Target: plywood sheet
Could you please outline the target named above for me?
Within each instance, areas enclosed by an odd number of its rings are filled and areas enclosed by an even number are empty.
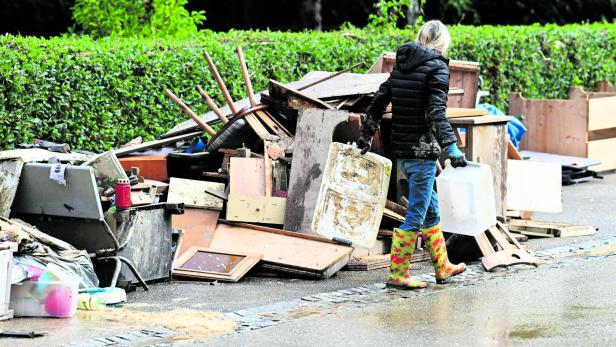
[[[516,210],[540,212],[562,213],[562,173],[561,164],[519,160],[508,160],[507,187],[507,209]]]
[[[350,242],[357,247],[370,248],[374,245],[385,206],[392,165],[390,160],[372,153],[361,155],[359,150],[355,146],[336,143],[331,144],[325,171],[312,221],[312,232],[328,238],[340,238]]]
[[[226,186],[222,183],[184,179],[172,177],[170,181],[168,198],[167,201],[171,203],[183,203],[187,207],[192,207],[216,210],[222,210],[223,204],[223,200],[215,197],[207,193],[205,190],[216,190],[222,193]]]
[[[616,137],[611,139],[607,139],[588,142],[588,157],[592,159],[600,160],[602,164],[592,167],[592,170],[597,171],[603,171],[612,170],[616,169]]]
[[[338,125],[348,120],[349,113],[342,111],[335,111],[316,109],[301,109],[298,116],[289,184],[288,196],[284,227],[287,230],[309,232],[310,230],[318,195],[333,134]]]
[[[601,163],[599,160],[580,157],[567,156],[548,153],[528,151],[520,151],[520,155],[525,159],[532,161],[538,162],[555,163],[561,165],[572,166],[581,168],[585,168],[592,167]]]
[[[278,224],[283,225],[287,199],[282,197],[262,196],[250,196],[234,194],[230,194],[227,206],[227,213],[226,218],[230,221],[234,221],[258,223],[273,224]]]
[[[230,194],[244,195],[249,196],[265,196],[265,183],[264,158],[251,158],[233,157],[230,158],[229,181]]]
[[[588,100],[589,117],[588,122],[588,129],[589,131],[616,127],[616,96],[608,97],[596,98]]]
[[[88,158],[85,154],[75,153],[58,153],[39,148],[30,148],[28,149],[17,149],[4,151],[0,152],[0,160],[18,159],[24,162],[46,162],[52,158],[56,158],[62,162],[84,161]]]
[[[360,74],[358,73],[345,73],[311,87],[304,89],[301,92],[312,97],[322,99],[328,99],[374,93],[379,89],[380,85],[389,78],[389,73]],[[300,81],[292,82],[284,85],[297,90],[301,87],[326,77],[332,74],[332,72],[320,71],[313,71],[308,78],[304,78]]]
[[[192,208],[185,208],[184,214],[172,216],[172,228],[183,230],[183,235],[182,240],[178,254],[181,255],[191,247],[209,247],[212,239],[219,219],[220,211]]]
[[[273,264],[300,269],[322,272],[342,261],[346,264],[353,248],[336,244],[276,233],[243,227],[219,224],[211,244],[211,248],[225,249],[263,254],[263,261]]]

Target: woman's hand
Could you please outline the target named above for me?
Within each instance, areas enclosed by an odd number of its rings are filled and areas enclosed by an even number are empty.
[[[448,156],[451,162],[452,167],[456,168],[459,167],[463,167],[467,166],[467,163],[464,154],[460,151],[455,143],[453,143],[447,147]]]

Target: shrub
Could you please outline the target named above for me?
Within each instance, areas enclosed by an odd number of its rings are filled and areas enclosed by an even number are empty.
[[[203,55],[205,49],[211,54],[235,99],[244,98],[244,86],[233,46],[243,46],[255,91],[266,89],[268,77],[284,82],[297,79],[310,70],[338,70],[362,61],[372,62],[384,51],[393,50],[416,35],[408,30],[361,30],[352,28],[344,31],[295,33],[259,31],[233,31],[226,33],[208,33],[189,39],[143,39],[71,37],[44,39],[5,35],[0,38],[0,145],[5,148],[21,142],[31,142],[34,137],[67,142],[77,148],[96,150],[110,149],[141,134],[147,140],[158,136],[187,118],[164,94],[164,89],[170,87],[198,113],[208,111],[194,87],[198,83],[211,93],[219,105],[224,105],[224,100],[207,68]],[[505,110],[509,91],[523,91],[525,96],[539,98],[567,97],[569,85],[582,85],[588,88],[605,79],[616,82],[616,24],[593,24],[589,25],[506,27],[451,26],[450,30],[454,41],[449,56],[454,59],[480,61],[485,90],[491,91],[488,101]]]

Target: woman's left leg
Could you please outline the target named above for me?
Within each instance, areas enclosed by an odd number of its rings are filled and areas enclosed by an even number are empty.
[[[464,272],[466,268],[465,264],[461,263],[456,265],[449,262],[444,238],[440,224],[440,216],[437,193],[433,189],[430,199],[430,204],[427,211],[424,225],[428,227],[422,228],[421,233],[427,247],[435,269],[435,275],[437,283],[443,283],[449,278]]]

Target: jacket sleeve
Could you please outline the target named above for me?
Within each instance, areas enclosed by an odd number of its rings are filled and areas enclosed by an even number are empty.
[[[366,116],[362,128],[362,134],[372,137],[378,128],[384,112],[391,100],[390,77],[380,85],[379,90],[375,94],[366,112]]]
[[[428,77],[428,97],[426,113],[426,119],[436,138],[441,148],[444,148],[458,141],[446,116],[446,111],[447,97],[449,89],[449,72],[446,66],[438,66]]]

